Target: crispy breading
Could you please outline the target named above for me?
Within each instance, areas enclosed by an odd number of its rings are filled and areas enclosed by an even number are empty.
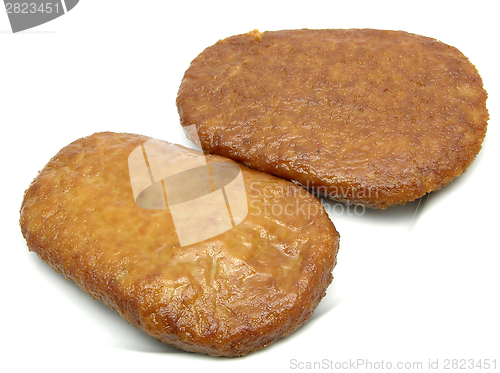
[[[208,48],[195,58],[186,72],[178,93],[177,103],[182,125],[196,125],[204,150],[234,159],[249,167],[297,182],[313,192],[338,200],[379,208],[411,201],[442,187],[464,172],[480,150],[487,126],[486,94],[477,70],[460,51],[434,39],[404,32],[366,29],[290,30],[260,33],[256,31],[227,38]]]
[[[233,228],[215,236],[192,244],[182,245],[170,209],[153,206],[144,208],[150,201],[141,197],[139,169],[133,170],[133,153],[151,138],[131,134],[99,133],[76,141],[61,150],[37,176],[25,194],[21,209],[20,227],[30,250],[35,252],[54,269],[75,282],[86,292],[114,309],[131,324],[157,339],[185,350],[220,356],[241,356],[261,348],[291,333],[308,320],[330,284],[338,250],[339,236],[319,200],[303,189],[289,182],[242,166],[241,172],[246,192],[248,215],[237,217],[233,208]],[[162,144],[174,147],[175,155],[189,160],[197,156],[193,150],[155,140],[155,145]],[[203,176],[188,173],[191,179],[181,182],[178,189],[191,193]],[[230,160],[217,156],[206,156],[214,175],[220,162],[240,166]],[[149,171],[154,176],[153,162],[161,161],[162,153],[153,149],[149,154]],[[229,186],[214,184],[214,189],[225,187],[227,200],[232,207],[236,206]],[[202,222],[191,227],[201,233],[214,222]],[[168,178],[150,180],[165,186],[168,190]],[[219,173],[232,172],[229,168],[219,167]],[[181,180],[177,174],[172,181]],[[182,159],[174,164],[182,166]]]

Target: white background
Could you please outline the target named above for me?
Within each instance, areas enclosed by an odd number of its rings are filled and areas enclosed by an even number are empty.
[[[500,330],[498,213],[499,109],[500,93],[498,39],[500,29],[495,1],[410,2],[358,1],[299,2],[245,1],[177,1],[83,0],[67,15],[26,32],[12,35],[6,14],[0,12],[0,96],[2,196],[1,226],[3,243],[0,277],[1,303],[1,371],[106,372],[230,371],[287,371],[309,362],[328,360],[338,364],[364,358],[373,363],[422,362],[425,369],[430,359],[443,368],[446,359],[494,359],[500,370]],[[208,46],[225,37],[257,29],[262,31],[297,28],[373,28],[403,30],[435,38],[460,49],[478,69],[488,92],[489,126],[483,149],[467,172],[447,187],[423,199],[416,214],[417,202],[383,211],[368,210],[363,216],[350,215],[339,205],[328,203],[331,218],[342,236],[334,282],[313,317],[303,328],[268,348],[244,358],[215,358],[181,352],[156,341],[130,326],[113,311],[87,295],[53,271],[33,253],[29,253],[18,226],[19,210],[23,193],[40,169],[64,146],[78,138],[99,131],[134,132],[188,145],[181,130],[175,102],[178,86],[191,60]]]

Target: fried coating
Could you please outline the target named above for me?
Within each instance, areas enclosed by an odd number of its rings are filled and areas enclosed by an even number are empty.
[[[293,183],[241,166],[248,213],[244,219],[233,214],[233,227],[225,232],[195,243],[181,244],[173,219],[172,207],[144,206],[150,204],[154,193],[142,198],[141,180],[137,176],[141,169],[133,169],[134,153],[152,139],[144,136],[107,132],[80,139],[63,148],[42,170],[25,193],[20,213],[20,225],[30,251],[34,251],[53,268],[74,282],[86,292],[114,309],[131,324],[155,338],[184,350],[219,356],[241,356],[264,347],[276,340],[290,334],[309,319],[330,284],[338,250],[339,235],[318,199]],[[170,189],[176,181],[179,189],[194,198],[203,175],[188,169],[189,178],[180,179],[178,174],[160,180],[155,177],[154,163],[160,161],[164,154],[154,149],[149,152],[146,173],[153,175],[151,181]],[[234,172],[224,165],[238,165],[233,161],[217,156],[206,156],[214,175],[219,164],[218,172],[228,180],[234,179]],[[196,158],[196,151],[156,140],[153,144],[167,146],[185,160],[174,162],[177,166]],[[213,222],[190,223],[192,230],[203,233]],[[230,186],[225,185],[226,197],[233,208]],[[185,201],[169,201],[177,207]]]
[[[480,150],[487,126],[486,94],[477,70],[460,51],[434,39],[404,32],[366,29],[347,29],[310,30],[304,29],[260,33],[256,30],[246,34],[229,37],[204,50],[191,64],[184,76],[178,93],[177,104],[182,126],[196,125],[203,149],[211,153],[231,158],[249,167],[293,181],[306,187],[312,192],[338,200],[377,208],[406,203],[443,187],[465,171]]]

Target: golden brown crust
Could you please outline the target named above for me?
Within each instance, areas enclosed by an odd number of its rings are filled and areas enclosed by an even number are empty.
[[[256,31],[227,38],[206,49],[194,60],[186,72],[178,93],[177,103],[182,125],[196,125],[204,150],[236,160],[252,168],[295,181],[320,194],[325,194],[334,199],[380,208],[413,200],[442,187],[464,172],[480,150],[487,124],[486,94],[477,70],[459,50],[433,39],[400,31],[387,31],[366,29],[334,30],[290,30],[260,33]]]
[[[189,246],[180,247],[169,210],[146,210],[136,205],[132,192],[127,161],[130,153],[150,138],[131,134],[99,133],[78,140],[61,150],[37,176],[25,194],[21,209],[20,225],[29,248],[65,277],[74,281],[86,292],[115,309],[131,324],[158,339],[185,350],[220,356],[236,356],[245,355],[291,333],[309,318],[323,296],[331,280],[338,247],[339,236],[319,201],[301,188],[281,179],[242,167],[249,208],[248,215],[239,225],[217,236]],[[217,156],[208,156],[210,162],[230,161]],[[289,206],[286,214],[271,206]]]

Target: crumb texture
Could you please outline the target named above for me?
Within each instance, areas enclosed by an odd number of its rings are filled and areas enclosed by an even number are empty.
[[[252,168],[298,182],[318,194],[325,194],[334,199],[381,208],[414,200],[445,185],[464,172],[480,150],[487,124],[486,94],[477,70],[459,50],[434,39],[404,32],[366,29],[290,30],[260,33],[256,31],[227,38],[206,49],[191,64],[184,77],[176,101],[183,126],[196,125],[203,148],[207,151],[234,159]]]
[[[157,339],[185,350],[219,356],[243,356],[291,333],[309,319],[330,284],[338,250],[339,236],[318,199],[292,183],[245,167],[241,168],[247,194],[248,214],[242,222],[226,232],[200,242],[185,246],[180,245],[170,211],[166,209],[148,209],[137,206],[131,186],[128,161],[129,155],[150,138],[131,134],[100,133],[78,140],[61,150],[38,175],[26,192],[22,205],[20,223],[29,248],[56,270],[75,282],[85,291],[114,309],[131,324]],[[207,156],[209,162],[235,162],[218,156]],[[177,153],[190,155],[193,151],[177,145]]]

